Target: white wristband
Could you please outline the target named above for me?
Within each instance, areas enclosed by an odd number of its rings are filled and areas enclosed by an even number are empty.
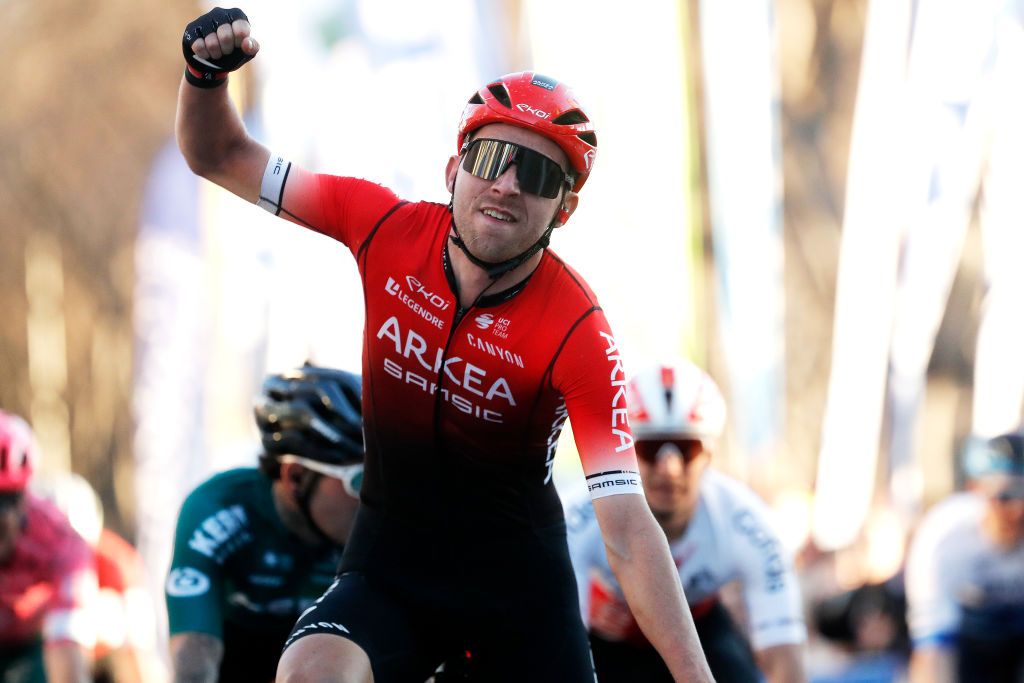
[[[280,214],[285,184],[292,164],[281,156],[272,155],[269,160],[263,176],[259,198],[257,205],[275,215]]]

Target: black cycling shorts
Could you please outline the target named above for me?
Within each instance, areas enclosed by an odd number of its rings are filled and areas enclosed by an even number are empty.
[[[474,619],[471,610],[447,610],[406,597],[361,572],[348,572],[342,574],[314,606],[299,618],[284,648],[306,635],[330,633],[357,643],[370,657],[375,683],[406,683],[426,680],[442,662],[451,661],[468,674],[468,680],[494,682],[549,681],[553,683],[592,683],[595,679],[587,640],[579,613],[556,610],[524,613],[517,619]]]
[[[250,628],[246,625],[225,619],[222,632],[223,654],[219,669],[218,682],[243,681],[255,683],[272,683],[275,679],[279,656],[288,633],[287,626],[273,630]]]

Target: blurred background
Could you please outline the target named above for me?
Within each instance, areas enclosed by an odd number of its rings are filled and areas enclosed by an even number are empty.
[[[558,0],[304,0],[285,3],[256,0],[246,6],[261,55],[229,84],[253,134],[277,153],[319,171],[367,177],[409,198],[447,202],[442,175],[463,104],[476,87],[502,73],[532,68],[571,83],[596,125],[600,156],[574,219],[553,238],[553,248],[585,276],[598,294],[632,367],[675,352],[705,365],[721,385],[731,408],[729,435],[718,465],[748,482],[772,504],[793,552],[827,553],[836,588],[883,581],[900,569],[907,533],[923,510],[959,484],[958,455],[967,436],[1006,432],[1020,423],[1024,376],[1020,196],[1013,185],[1024,159],[1021,131],[1022,10],[1011,0],[776,0],[583,3]],[[74,470],[100,492],[107,524],[138,545],[159,596],[177,509],[188,490],[215,470],[254,462],[258,444],[250,404],[264,373],[312,362],[358,370],[363,306],[354,267],[346,251],[229,196],[189,173],[173,141],[175,98],[182,71],[180,31],[208,6],[185,0],[0,0],[0,301],[0,407],[27,417],[42,441],[46,470]],[[578,464],[568,438],[557,461],[561,486],[572,487]]]

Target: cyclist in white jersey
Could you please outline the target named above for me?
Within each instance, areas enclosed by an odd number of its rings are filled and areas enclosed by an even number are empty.
[[[651,367],[631,378],[629,422],[634,429],[642,482],[649,506],[666,533],[709,665],[718,681],[760,681],[762,674],[770,683],[805,680],[803,661],[806,636],[801,599],[792,564],[771,524],[765,503],[745,485],[709,467],[714,448],[724,429],[726,405],[714,381],[694,364],[682,359],[671,364]],[[598,677],[602,682],[671,680],[659,657],[640,632],[608,564],[600,531],[589,502],[582,501],[568,506],[569,543],[585,622],[588,627]],[[749,623],[744,635],[719,600],[719,590],[736,580],[741,584]]]
[[[954,494],[931,509],[918,526],[908,554],[906,574],[909,628],[913,646],[910,671],[912,683],[944,683],[953,681],[1024,682],[1024,432],[1015,432],[983,442],[973,441],[965,451],[964,469],[969,481],[969,491]]]

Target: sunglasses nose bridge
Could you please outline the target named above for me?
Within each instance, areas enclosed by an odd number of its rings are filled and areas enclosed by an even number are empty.
[[[518,174],[518,166],[513,158],[504,164],[498,175],[492,182],[491,189],[497,189],[510,194],[519,194],[521,190]]]

